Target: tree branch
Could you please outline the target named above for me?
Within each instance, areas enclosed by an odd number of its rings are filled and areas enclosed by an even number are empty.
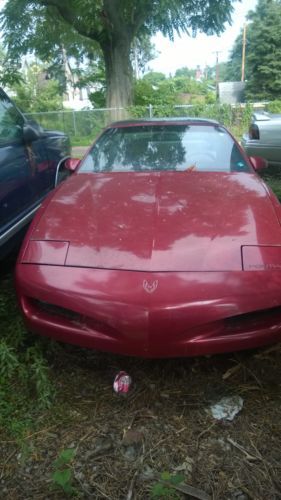
[[[81,22],[73,12],[71,8],[66,4],[62,5],[60,0],[38,0],[38,3],[47,7],[54,7],[58,12],[65,22],[72,26],[79,34],[85,37],[97,41],[99,44],[103,38],[104,34],[103,30],[99,31],[94,29],[88,29],[85,24]]]
[[[121,37],[128,34],[128,25],[124,19],[122,7],[119,0],[103,0],[103,13],[109,26],[109,31],[115,33],[119,37]]]
[[[104,0],[103,3],[104,12],[105,12],[108,18],[111,22],[116,28],[121,28],[120,8],[120,4],[119,0]]]
[[[140,28],[146,19],[148,15],[149,6],[151,6],[151,2],[149,1],[145,4],[142,2],[138,2],[135,6],[134,12],[132,12],[131,22],[129,27],[132,37],[134,37],[138,32]]]

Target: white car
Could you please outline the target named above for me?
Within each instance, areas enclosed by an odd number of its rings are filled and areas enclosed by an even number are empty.
[[[241,142],[242,146],[245,150],[248,156],[257,156],[262,157],[267,160],[270,165],[281,166],[281,114],[272,114],[265,112],[257,112],[253,114],[251,123],[248,134],[245,134]]]

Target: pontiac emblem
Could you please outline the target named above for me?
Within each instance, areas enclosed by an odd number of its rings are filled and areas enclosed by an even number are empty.
[[[158,286],[158,280],[154,280],[153,282],[149,282],[146,280],[144,280],[143,283],[143,287],[146,292],[151,294],[155,292]]]

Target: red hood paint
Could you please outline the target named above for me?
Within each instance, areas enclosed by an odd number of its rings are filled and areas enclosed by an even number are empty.
[[[262,182],[256,174],[246,173],[194,172],[167,172],[79,174],[74,175],[56,191],[32,234],[32,239],[69,242],[65,265],[97,268],[145,271],[221,271],[242,270],[241,245],[281,245],[281,228],[271,201]]]

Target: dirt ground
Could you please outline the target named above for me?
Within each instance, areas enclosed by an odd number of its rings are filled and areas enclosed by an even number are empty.
[[[20,444],[7,436],[3,428],[0,434],[0,498],[9,500],[26,499],[59,499],[68,497],[62,489],[54,488],[52,477],[55,469],[54,462],[62,450],[72,449],[75,455],[67,466],[77,498],[111,499],[190,498],[242,500],[251,499],[260,500],[281,498],[280,463],[281,437],[281,346],[233,354],[228,354],[204,358],[173,360],[141,360],[84,350],[72,346],[56,345],[48,359],[51,375],[56,391],[56,398],[50,409],[40,413],[35,420],[34,429],[30,429]],[[218,402],[223,396],[242,396],[244,404],[241,411],[232,422],[217,421],[209,413],[210,404]],[[119,370],[126,370],[133,378],[133,388],[127,397],[117,396],[112,389],[113,378]],[[177,489],[169,488],[153,496],[151,489],[165,472],[173,477],[180,473],[184,480]],[[187,485],[200,489],[198,496],[189,496],[178,490]]]

